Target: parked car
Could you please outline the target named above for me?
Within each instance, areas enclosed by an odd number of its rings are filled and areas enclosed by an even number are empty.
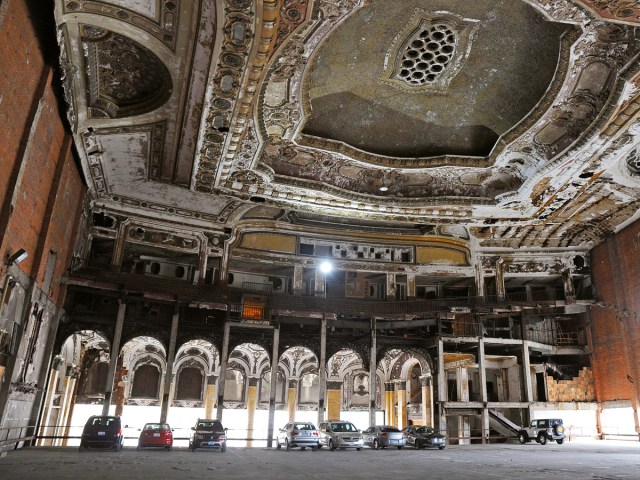
[[[84,427],[81,437],[79,451],[84,451],[89,447],[112,448],[117,452],[121,450],[124,440],[120,416],[90,416]]]
[[[279,449],[284,445],[287,451],[295,447],[300,447],[303,451],[306,447],[310,447],[313,451],[317,450],[319,443],[319,435],[314,424],[306,422],[289,422],[282,428],[278,432],[276,440],[276,448]]]
[[[346,421],[336,420],[321,423],[319,429],[319,448],[325,445],[332,451],[338,448],[354,448],[359,452],[364,444],[362,433],[350,422]]]
[[[364,445],[369,446],[375,449],[384,448],[390,446],[394,446],[401,450],[406,444],[407,436],[396,427],[383,425],[384,426],[372,426],[363,431],[363,437]]]
[[[549,441],[556,441],[557,444],[563,444],[565,436],[562,419],[535,419],[530,422],[529,426],[524,428],[519,432],[518,437],[520,443],[524,444],[532,440],[544,445]]]
[[[226,435],[227,429],[224,428],[219,420],[213,419],[198,419],[195,426],[191,428],[192,432],[190,438],[189,447],[193,452],[198,448],[219,448],[221,452],[225,452],[227,446]]]
[[[406,444],[415,448],[420,449],[430,447],[436,447],[442,450],[446,447],[446,440],[445,436],[439,433],[433,428],[426,426],[407,426],[402,430],[407,436]]]
[[[141,431],[138,441],[137,450],[148,447],[160,447],[165,448],[169,451],[172,451],[173,441],[173,434],[169,424],[151,423],[146,423]]]

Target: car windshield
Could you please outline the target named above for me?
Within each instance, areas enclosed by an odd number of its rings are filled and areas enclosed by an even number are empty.
[[[149,423],[144,426],[144,430],[170,430],[170,428],[168,424]]]
[[[429,434],[435,433],[435,431],[433,428],[424,426],[420,426],[421,427],[418,427],[414,430],[418,433]]]
[[[335,423],[331,424],[331,430],[334,432],[357,432],[356,428],[353,424],[349,423]]]
[[[94,418],[90,419],[90,424],[94,426],[109,426],[113,425],[116,421],[116,417],[92,417]]]
[[[315,426],[311,424],[307,423],[302,423],[300,424],[296,424],[294,425],[294,429],[299,430],[315,430]]]
[[[219,422],[199,422],[197,428],[198,430],[207,431],[222,431],[223,429],[222,424]]]
[[[400,431],[398,428],[389,426],[384,426],[386,427],[382,427],[379,429],[383,432],[398,432]]]

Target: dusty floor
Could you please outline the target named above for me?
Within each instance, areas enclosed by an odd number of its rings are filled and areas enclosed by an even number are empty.
[[[330,479],[339,478],[343,480],[412,479],[424,478],[453,480],[464,479],[534,479],[547,478],[555,480],[576,479],[608,480],[619,479],[640,479],[640,442],[574,442],[562,445],[514,444],[451,446],[442,451],[432,450],[389,449],[376,451],[368,449],[331,452],[324,448],[316,452],[295,450],[291,451],[261,448],[229,448],[225,454],[215,451],[198,451],[194,453],[178,447],[171,452],[156,450],[147,450],[140,452],[128,447],[118,454],[112,451],[93,451],[79,453],[76,448],[27,448],[11,452],[0,461],[0,480],[73,479],[109,480],[120,479],[201,479],[222,478],[226,480],[241,479]]]

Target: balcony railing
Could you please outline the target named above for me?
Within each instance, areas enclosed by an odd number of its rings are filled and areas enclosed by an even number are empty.
[[[195,285],[187,282],[138,274],[89,269],[75,272],[65,280],[68,284],[94,285],[98,288],[132,292],[156,293],[183,302],[195,302],[219,304],[221,308],[236,312],[243,312],[243,295],[247,293],[262,295],[265,307],[265,315],[287,314],[289,312],[298,312],[373,317],[401,317],[420,315],[435,315],[439,312],[458,311],[460,319],[462,312],[484,310],[488,312],[493,308],[517,309],[524,307],[534,307],[538,308],[555,307],[557,302],[555,298],[534,301],[528,300],[522,294],[499,296],[439,298],[438,299],[392,300],[346,298],[332,298],[274,293],[262,288],[258,289],[253,284],[249,290],[209,285]],[[476,326],[480,335],[484,329],[488,330],[498,328],[494,325]],[[520,315],[516,310],[514,316]]]

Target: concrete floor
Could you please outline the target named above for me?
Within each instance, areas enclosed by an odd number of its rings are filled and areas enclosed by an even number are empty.
[[[183,480],[221,478],[226,480],[243,479],[339,479],[343,480],[414,479],[542,479],[565,480],[588,479],[593,480],[640,479],[640,443],[607,441],[594,442],[578,441],[562,445],[510,444],[451,446],[442,451],[435,450],[389,449],[376,451],[368,449],[329,452],[325,447],[317,452],[296,450],[290,451],[261,448],[228,448],[226,453],[204,450],[193,453],[178,447],[173,451],[147,450],[140,452],[128,447],[118,454],[112,451],[92,451],[79,453],[76,448],[27,448],[11,452],[0,461],[0,480],[75,479],[107,480],[126,479]]]

